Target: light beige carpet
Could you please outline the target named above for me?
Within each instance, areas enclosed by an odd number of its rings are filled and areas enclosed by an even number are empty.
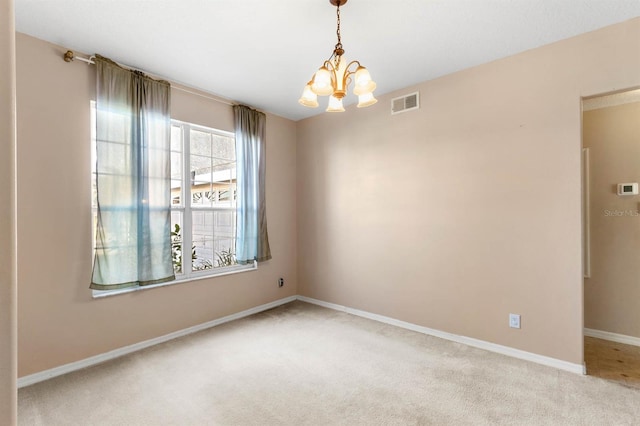
[[[447,425],[640,425],[640,391],[600,379],[568,373],[300,302],[294,303],[154,347],[110,362],[19,390],[19,425]]]

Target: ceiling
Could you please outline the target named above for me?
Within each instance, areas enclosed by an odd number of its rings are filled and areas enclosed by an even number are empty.
[[[319,98],[320,107],[312,110],[299,105],[297,101],[305,84],[322,62],[330,56],[336,41],[336,9],[326,0],[15,0],[16,30],[79,52],[100,54],[116,61],[210,93],[294,120],[324,113],[327,97]],[[640,0],[350,0],[341,9],[341,32],[346,59],[358,59],[370,72],[377,85],[376,96],[615,23],[640,16]],[[356,101],[355,95],[349,94],[345,101],[347,105]]]

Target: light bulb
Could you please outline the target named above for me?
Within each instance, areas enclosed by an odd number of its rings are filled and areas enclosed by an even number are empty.
[[[331,74],[329,70],[322,66],[315,74],[312,80],[311,90],[317,95],[324,96],[333,94],[333,88]]]
[[[376,87],[376,83],[372,81],[371,77],[368,71],[365,67],[360,66],[356,71],[355,77],[355,81],[354,94],[359,96],[364,94],[373,92]]]
[[[366,107],[375,104],[377,101],[373,95],[374,94],[370,92],[360,95],[359,96],[359,102],[357,106],[359,108]]]
[[[372,80],[370,75],[368,71],[365,67],[361,66],[360,65],[356,71],[355,78],[355,80],[357,85],[365,85]]]
[[[330,96],[329,101],[328,108],[327,106],[326,112],[344,112],[345,110],[343,106],[343,103],[341,98],[339,99],[334,96]]]
[[[313,108],[318,107],[317,96],[311,89],[311,85],[309,82],[305,87],[302,95],[298,102],[304,106]]]

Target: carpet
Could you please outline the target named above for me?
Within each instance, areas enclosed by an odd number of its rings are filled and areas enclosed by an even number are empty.
[[[19,390],[18,425],[431,425],[640,425],[640,390],[588,376],[581,376],[297,301],[280,307],[159,345],[89,368],[27,387]]]

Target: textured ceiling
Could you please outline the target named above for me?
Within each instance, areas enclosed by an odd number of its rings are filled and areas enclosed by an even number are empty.
[[[326,98],[322,98],[320,108],[308,109],[297,103],[303,87],[313,73],[331,53],[336,42],[335,27],[335,7],[325,0],[15,0],[16,30],[80,52],[99,53],[116,61],[180,83],[295,120],[322,113],[326,105]],[[427,80],[629,19],[640,16],[640,0],[350,0],[341,10],[343,45],[348,59],[357,59],[369,69],[378,86],[375,94],[379,95]],[[349,94],[345,104],[355,103],[355,97]]]

